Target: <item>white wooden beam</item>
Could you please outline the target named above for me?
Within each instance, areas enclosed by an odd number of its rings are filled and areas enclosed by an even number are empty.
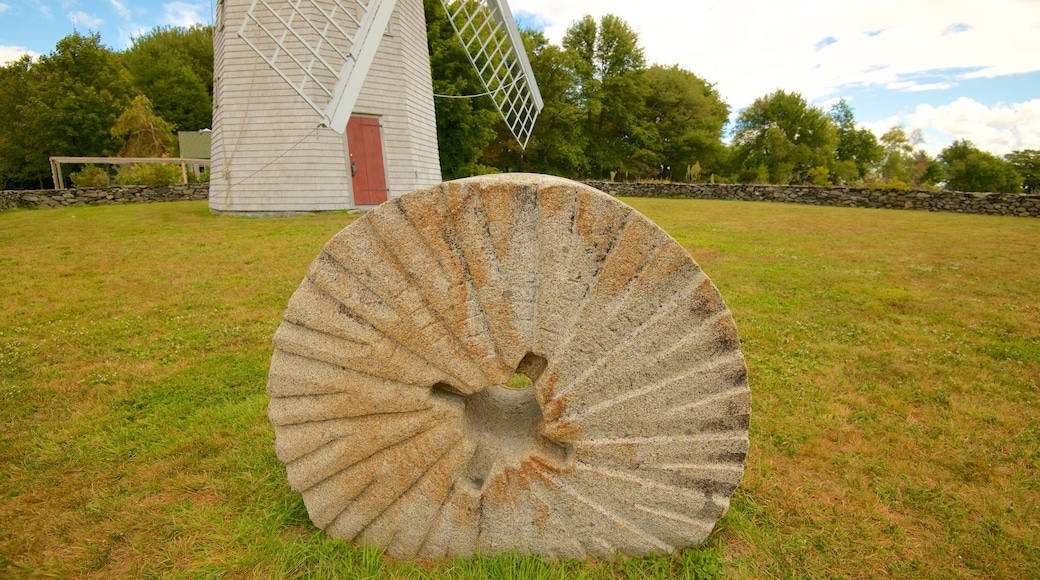
[[[343,134],[376,54],[380,41],[387,28],[397,0],[372,0],[355,36],[351,51],[341,70],[331,98],[323,114],[323,123],[338,133]]]

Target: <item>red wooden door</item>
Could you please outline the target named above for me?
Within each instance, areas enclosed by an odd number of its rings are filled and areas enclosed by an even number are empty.
[[[355,205],[376,205],[387,201],[388,192],[383,157],[379,119],[374,117],[353,116],[348,120],[346,136],[349,154]]]

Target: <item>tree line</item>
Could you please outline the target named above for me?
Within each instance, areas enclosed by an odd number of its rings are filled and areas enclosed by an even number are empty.
[[[560,46],[550,44],[541,32],[524,30],[522,34],[545,104],[526,151],[521,150],[497,115],[490,97],[436,100],[442,168],[446,179],[493,171],[530,171],[579,178],[634,180],[647,179],[785,184],[881,185],[900,188],[941,186],[964,191],[1033,192],[1040,181],[1040,150],[1023,150],[1000,157],[981,150],[967,140],[956,141],[934,158],[921,149],[922,133],[895,126],[880,137],[856,124],[853,108],[843,99],[827,110],[809,104],[799,93],[780,90],[761,97],[738,113],[727,136],[730,109],[713,84],[678,66],[648,65],[637,33],[619,17],[608,14],[598,21],[587,15],[567,29]],[[445,95],[480,94],[484,89],[468,63],[437,0],[425,0],[435,93]]]
[[[43,188],[52,186],[49,156],[99,156],[148,157],[177,156],[176,130],[196,130],[210,127],[212,114],[213,48],[211,27],[190,27],[159,27],[135,39],[128,49],[119,53],[103,45],[98,34],[83,35],[75,32],[58,41],[53,52],[33,60],[27,56],[0,68],[0,165],[0,188]]]
[[[1040,179],[1040,151],[1024,149],[999,158],[961,139],[933,158],[920,148],[921,134],[895,126],[879,138],[856,124],[853,109],[843,100],[826,111],[793,92],[780,90],[755,100],[729,123],[731,110],[713,84],[676,65],[648,64],[637,33],[618,16],[607,15],[598,20],[586,15],[567,30],[560,45],[551,44],[541,32],[525,29],[522,34],[545,105],[525,150],[521,149],[498,114],[490,97],[435,98],[441,165],[445,179],[501,171],[529,171],[575,178],[804,184],[873,184],[898,187],[940,186],[966,191],[1032,192]],[[26,56],[0,69],[0,188],[42,188],[51,186],[49,156],[176,156],[175,130],[195,130],[210,127],[212,112],[213,55],[212,27],[159,27],[135,39],[125,52],[104,47],[99,36],[74,33],[60,40],[51,54],[33,60]],[[484,91],[438,0],[424,0],[434,93],[443,96],[478,95]]]

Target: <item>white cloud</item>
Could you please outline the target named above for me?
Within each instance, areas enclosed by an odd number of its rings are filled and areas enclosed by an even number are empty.
[[[912,127],[926,127],[940,131],[955,139],[968,139],[981,149],[1002,155],[1014,150],[1040,148],[1040,99],[1019,103],[989,107],[964,96],[949,104],[937,107],[929,105],[919,105],[913,114],[906,116]]]
[[[926,104],[920,105],[911,113],[900,116],[896,115],[873,123],[865,123],[861,125],[871,130],[879,137],[895,125],[901,125],[909,131],[920,128],[927,140],[920,147],[934,156],[955,140],[966,139],[981,149],[999,155],[1003,155],[1014,150],[1029,149],[1040,149],[1040,99],[1007,105],[987,106],[967,97],[962,97],[949,104],[937,106]]]
[[[134,13],[127,4],[118,0],[109,0],[113,9],[120,18],[121,22],[118,26],[118,35],[117,46],[122,49],[126,49],[131,47],[133,43],[133,39],[142,36],[152,28],[135,22]]]
[[[122,20],[127,21],[132,20],[132,16],[131,12],[127,6],[117,0],[110,0],[110,3],[115,11]]]
[[[922,83],[911,80],[907,81],[899,81],[887,83],[886,88],[892,90],[904,90],[916,92],[921,92],[935,90],[943,90],[953,88],[954,84],[949,82],[927,83]]]
[[[736,108],[747,106],[756,98],[779,88],[797,91],[811,101],[841,93],[842,86],[888,86],[893,83],[905,83],[892,88],[908,90],[916,86],[906,78],[919,72],[951,69],[972,70],[971,77],[988,77],[1040,70],[1040,33],[1040,13],[1034,0],[955,1],[938,8],[932,0],[802,0],[779,3],[769,0],[706,0],[681,4],[667,0],[513,0],[512,9],[542,15],[548,23],[545,31],[552,42],[559,42],[568,26],[584,15],[617,14],[641,34],[641,42],[651,63],[677,64],[718,85],[719,92]]]
[[[19,46],[4,46],[0,45],[0,66],[5,65],[18,59],[23,55],[28,54],[34,58],[38,55],[25,47]]]
[[[165,23],[170,25],[187,27],[196,24],[204,24],[210,22],[209,5],[204,3],[193,4],[182,2],[171,2],[163,5]]]
[[[0,3],[0,14],[2,14],[11,8],[8,4]]]
[[[53,15],[51,8],[39,0],[34,0],[34,3],[37,9],[47,20],[51,19]]]
[[[104,22],[104,20],[96,16],[80,11],[68,13],[69,20],[77,27],[82,26],[91,29],[98,29]]]

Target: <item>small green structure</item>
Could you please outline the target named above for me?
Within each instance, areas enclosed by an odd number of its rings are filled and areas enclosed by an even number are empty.
[[[180,152],[180,157],[195,159],[210,159],[211,143],[211,129],[202,129],[197,131],[178,131],[178,136]]]

